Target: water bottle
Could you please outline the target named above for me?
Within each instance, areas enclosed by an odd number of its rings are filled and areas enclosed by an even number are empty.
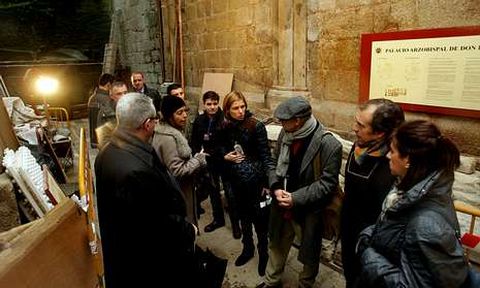
[[[234,149],[237,154],[244,155],[244,153],[243,149],[240,144],[236,143],[234,146]]]

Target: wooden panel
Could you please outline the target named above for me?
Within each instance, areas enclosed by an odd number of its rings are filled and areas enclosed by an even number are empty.
[[[3,245],[4,250],[0,252],[0,287],[15,287],[19,288],[34,287],[52,288],[65,287],[80,288],[97,287],[98,281],[94,268],[93,258],[89,251],[87,232],[87,216],[72,200],[68,199],[60,203],[43,218],[36,221],[26,229],[17,228],[18,236],[14,237],[8,232],[8,237],[11,241]]]
[[[99,231],[95,228],[97,221],[95,210],[96,205],[94,202],[96,198],[94,195],[94,191],[93,172],[91,168],[89,152],[85,129],[82,127],[80,130],[80,146],[79,153],[78,174],[78,178],[80,198],[82,202],[88,205],[87,211],[88,221],[88,236],[90,248],[94,255],[95,270],[100,279],[104,275],[103,264],[103,257],[101,249],[101,243],[100,238],[96,231]]]
[[[10,94],[8,88],[7,88],[2,76],[0,74],[0,97],[10,97]]]
[[[13,130],[12,123],[5,106],[2,100],[0,106],[0,167],[3,172],[3,166],[1,164],[3,157],[3,152],[5,148],[9,148],[16,151],[19,145],[18,140]]]
[[[44,186],[45,192],[50,199],[53,205],[56,205],[67,198],[66,196],[58,184],[48,168],[48,166],[44,164],[42,167],[44,175]]]

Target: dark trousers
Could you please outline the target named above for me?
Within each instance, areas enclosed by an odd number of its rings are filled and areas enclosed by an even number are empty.
[[[211,169],[209,169],[209,171],[211,187],[209,195],[210,200],[212,208],[213,218],[214,221],[222,223],[225,222],[223,207],[220,190],[220,178],[219,174]]]
[[[242,183],[232,183],[232,189],[235,199],[242,232],[242,242],[244,246],[244,249],[254,248],[253,241],[253,227],[257,235],[258,247],[258,252],[267,252],[268,240],[269,207],[260,208],[261,195],[263,186],[259,183],[252,183],[246,185]]]
[[[231,184],[230,183],[226,178],[224,180],[222,177],[222,183],[224,192],[226,197],[228,208],[228,212],[230,220],[232,227],[239,227],[239,222],[240,216],[239,218],[238,210],[234,193],[233,193]]]

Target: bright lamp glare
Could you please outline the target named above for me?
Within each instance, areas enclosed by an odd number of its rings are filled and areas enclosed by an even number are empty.
[[[38,93],[44,95],[50,95],[54,93],[58,90],[58,87],[59,83],[57,79],[50,77],[42,76],[37,80],[36,81],[35,86]]]

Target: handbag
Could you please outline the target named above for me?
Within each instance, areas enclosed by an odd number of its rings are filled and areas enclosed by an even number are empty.
[[[212,253],[208,248],[204,250],[199,246],[195,244],[195,259],[196,263],[195,280],[195,287],[206,288],[221,288],[226,271],[228,260],[219,257]]]
[[[257,180],[261,179],[263,175],[261,166],[261,162],[249,159],[245,159],[245,160],[239,163],[235,163],[231,164],[233,176],[241,182],[246,183],[256,182]]]

